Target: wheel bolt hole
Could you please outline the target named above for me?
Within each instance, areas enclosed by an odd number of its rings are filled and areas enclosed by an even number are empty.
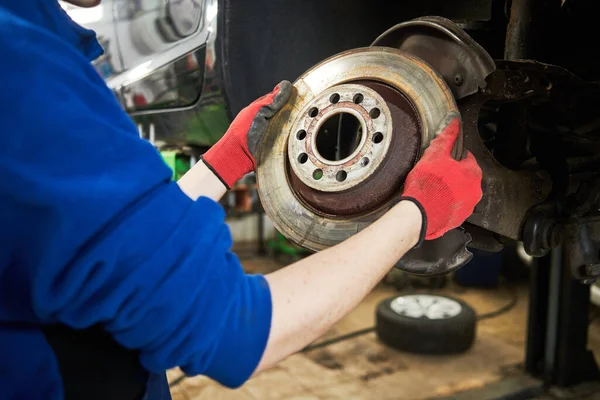
[[[463,84],[464,80],[463,76],[459,74],[456,74],[454,78],[454,82],[456,86],[461,86]]]
[[[320,169],[316,169],[313,173],[313,178],[316,180],[320,180],[323,176],[323,171]]]
[[[373,142],[377,144],[382,142],[384,137],[382,133],[380,132],[376,132],[373,136]]]
[[[330,96],[330,101],[333,105],[334,104],[338,103],[340,99],[340,95],[337,93],[335,93]]]
[[[365,157],[361,159],[360,164],[362,167],[366,167],[369,163],[370,162],[369,158]]]
[[[379,109],[378,108],[374,108],[370,110],[369,114],[373,120],[379,117],[381,113]]]
[[[342,182],[346,179],[347,175],[347,173],[345,171],[341,170],[336,174],[336,179],[338,182]]]
[[[318,108],[314,107],[313,107],[309,110],[308,115],[313,118],[317,116],[319,112]]]
[[[298,131],[296,136],[298,140],[302,140],[305,139],[306,135],[306,131],[304,130],[300,130]]]
[[[308,155],[305,153],[301,153],[298,157],[298,162],[301,164],[303,164],[307,162],[308,160]]]
[[[353,98],[353,102],[356,104],[360,104],[364,100],[364,96],[362,94],[358,93],[356,94],[355,94]]]

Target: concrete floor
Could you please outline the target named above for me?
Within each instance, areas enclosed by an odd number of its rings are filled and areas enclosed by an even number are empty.
[[[516,372],[524,356],[525,331],[527,308],[527,287],[516,288],[520,300],[511,311],[496,318],[481,321],[478,326],[477,338],[473,347],[466,353],[454,356],[422,356],[393,350],[381,344],[373,333],[309,352],[291,356],[277,367],[263,373],[247,382],[240,390],[229,390],[204,377],[187,378],[172,388],[173,400],[211,399],[216,400],[265,400],[398,399],[425,399],[479,387]],[[379,301],[399,293],[395,288],[381,284],[352,312],[341,321],[321,340],[374,325],[374,311]],[[466,300],[480,314],[494,310],[509,302],[513,295],[505,288],[485,290],[461,288],[453,285],[438,291]],[[279,266],[271,261],[255,259],[244,263],[246,270],[253,272],[267,272]],[[600,349],[600,321],[595,321],[590,331],[590,345]],[[170,381],[182,374],[177,370],[169,371]]]

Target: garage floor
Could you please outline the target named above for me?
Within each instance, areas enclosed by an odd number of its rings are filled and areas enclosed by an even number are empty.
[[[305,353],[292,356],[275,368],[265,372],[249,381],[240,389],[234,391],[224,388],[204,377],[186,378],[172,388],[173,400],[211,399],[218,400],[265,400],[396,399],[421,399],[450,394],[468,389],[479,387],[514,373],[523,359],[527,308],[527,287],[519,287],[510,291],[506,288],[485,290],[479,289],[465,289],[451,284],[447,288],[436,291],[464,299],[480,314],[492,311],[506,304],[513,298],[514,290],[518,293],[519,301],[512,310],[498,317],[481,321],[478,326],[477,340],[472,349],[463,355],[441,357],[416,355],[392,350],[379,343],[374,333],[369,334]],[[374,322],[374,310],[380,300],[394,295],[399,292],[390,286],[382,284],[361,304],[338,324],[321,340],[372,326]],[[243,262],[247,271],[265,273],[280,266],[271,260],[254,259]],[[600,349],[600,321],[596,319],[590,332],[590,344]],[[181,375],[181,371],[173,370],[168,373],[171,382]]]

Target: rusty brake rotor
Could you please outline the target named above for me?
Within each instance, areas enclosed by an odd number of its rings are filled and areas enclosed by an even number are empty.
[[[314,119],[306,111],[300,120],[296,135],[290,135],[288,143],[289,181],[296,195],[310,206],[315,213],[323,215],[344,216],[359,215],[376,209],[400,189],[418,154],[421,139],[418,118],[411,104],[402,93],[382,83],[365,81],[359,81],[355,84],[337,85],[323,92],[309,107],[323,104],[324,107]],[[344,140],[351,144],[347,149],[343,146]],[[315,171],[323,175],[315,180]],[[337,154],[333,154],[332,149],[338,149]]]
[[[264,209],[278,230],[297,244],[314,251],[324,249],[348,238],[379,218],[400,195],[404,179],[429,143],[458,112],[452,93],[440,75],[421,59],[395,49],[372,47],[347,51],[325,60],[302,75],[294,84],[294,91],[287,105],[271,121],[267,132],[258,149],[258,189]]]

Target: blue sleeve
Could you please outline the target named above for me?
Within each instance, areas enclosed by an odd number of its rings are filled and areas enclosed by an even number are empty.
[[[0,117],[2,140],[0,150],[0,233],[4,249],[0,251],[0,276],[4,269],[3,285],[17,285],[20,292],[27,294],[31,314],[42,323],[62,322],[76,328],[84,328],[100,322],[124,347],[139,350],[141,362],[148,370],[157,372],[180,365],[187,374],[204,374],[229,387],[240,386],[254,372],[266,345],[271,323],[271,296],[264,276],[245,275],[236,256],[230,252],[231,239],[221,206],[206,197],[193,202],[170,179],[171,173],[153,146],[139,138],[135,127],[96,72],[77,51],[51,34],[28,25],[4,20],[0,12],[0,79],[2,90],[0,97]]]

